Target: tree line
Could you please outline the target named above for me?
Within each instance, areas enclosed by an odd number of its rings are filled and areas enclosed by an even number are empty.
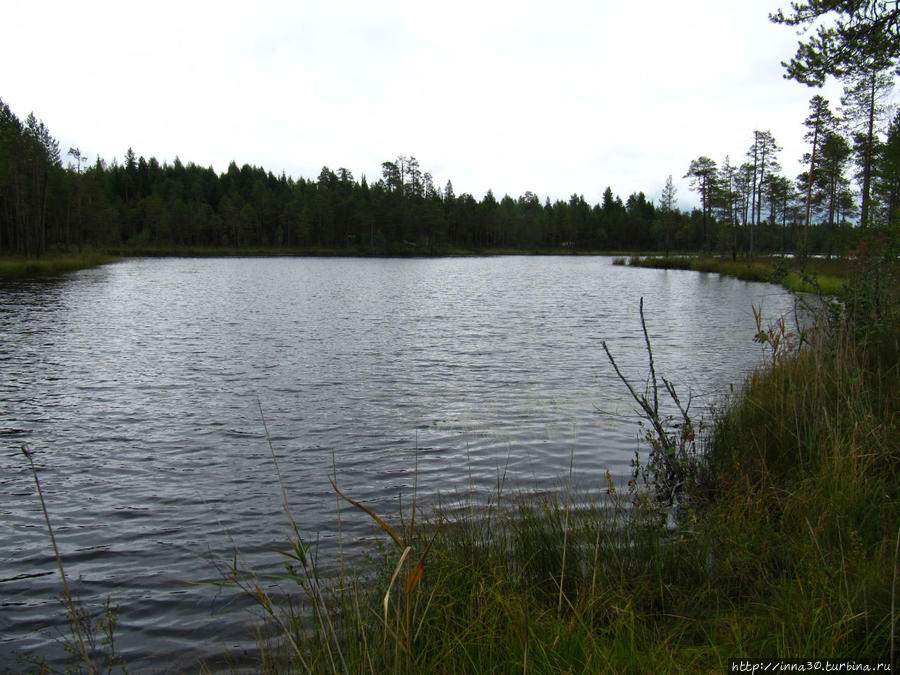
[[[414,157],[401,156],[383,163],[381,177],[371,183],[363,176],[358,181],[348,169],[323,167],[316,179],[277,176],[261,167],[231,163],[223,174],[176,158],[171,164],[136,156],[129,148],[123,162],[87,161],[78,148],[70,148],[64,167],[58,143],[32,113],[24,124],[0,99],[0,253],[39,257],[52,248],[113,247],[196,247],[326,249],[365,252],[438,252],[449,249],[594,250],[621,248],[652,249],[661,236],[659,208],[642,193],[631,194],[624,202],[607,187],[601,204],[589,205],[581,195],[551,202],[529,191],[515,199],[507,195],[497,199],[490,190],[480,201],[468,193],[456,194],[451,181],[439,188]],[[689,249],[697,241],[698,223],[694,214],[670,212],[676,245]]]
[[[874,227],[897,231],[900,205],[900,111],[890,116],[888,102],[900,56],[900,12],[896,2],[864,1],[792,3],[790,17],[779,11],[769,17],[774,23],[809,27],[828,17],[785,65],[787,77],[815,86],[834,76],[845,84],[837,111],[822,95],[813,95],[805,122],[807,151],[793,179],[778,164],[779,145],[770,130],[754,130],[745,157],[735,162],[728,155],[718,164],[705,154],[690,162],[685,174],[699,198],[699,208],[680,211],[671,174],[656,202],[637,191],[624,201],[607,186],[600,203],[591,205],[580,194],[552,202],[529,191],[520,196],[496,198],[490,190],[479,201],[468,193],[457,194],[450,180],[440,188],[414,157],[401,155],[382,164],[382,175],[371,184],[363,175],[358,181],[347,168],[323,168],[316,179],[277,176],[261,167],[231,163],[223,174],[176,158],[172,164],[137,156],[129,147],[122,162],[88,161],[78,148],[68,148],[64,167],[58,143],[33,112],[23,121],[0,99],[0,254],[39,257],[51,249],[114,248],[270,248],[341,251],[349,253],[439,253],[455,250],[591,251],[608,250],[705,250],[752,256],[761,251],[840,253],[853,246],[860,232]]]
[[[847,74],[838,113],[832,111],[830,102],[818,93],[811,98],[804,137],[808,147],[801,161],[801,169],[793,179],[783,173],[777,154],[781,149],[770,130],[755,130],[743,162],[737,164],[727,155],[720,165],[705,155],[692,161],[685,175],[700,198],[703,224],[703,248],[729,249],[735,258],[739,250],[751,257],[756,249],[799,247],[826,253],[838,252],[848,241],[847,224],[854,223],[864,230],[869,227],[897,228],[900,216],[900,111],[889,118],[888,98],[894,85],[890,67],[877,68],[860,66]]]
[[[900,73],[900,4],[894,0],[813,0],[791,3],[789,15],[780,9],[768,17],[773,23],[800,28],[806,37],[790,60],[782,63],[787,78],[812,87],[820,87],[830,78],[836,78],[844,87],[837,112],[826,98],[816,93],[810,100],[804,138],[808,149],[801,161],[802,169],[792,180],[784,174],[776,156],[781,149],[770,131],[756,130],[743,162],[735,165],[727,155],[719,167],[706,155],[692,161],[686,175],[701,199],[704,227],[704,249],[711,248],[709,223],[716,223],[719,248],[726,248],[725,237],[734,257],[739,249],[752,256],[755,247],[772,245],[759,237],[761,223],[768,221],[770,230],[780,223],[783,238],[802,250],[831,252],[847,245],[846,236],[839,236],[849,222],[857,222],[860,230],[878,226],[896,233],[900,219],[900,109],[891,115],[890,97],[896,75]]]

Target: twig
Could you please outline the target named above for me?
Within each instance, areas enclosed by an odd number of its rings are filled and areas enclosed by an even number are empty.
[[[571,505],[571,497],[573,476],[574,456],[574,446],[573,444],[570,454],[569,481],[567,492],[567,499],[564,526],[563,548],[559,587],[559,594],[557,612],[557,616],[561,616],[564,593],[565,574],[568,543],[569,520]]]
[[[685,423],[692,426],[688,413],[692,400],[692,396],[689,394],[687,406],[683,407],[673,385],[666,378],[662,378],[665,387],[670,396],[678,408]]]
[[[630,383],[620,370],[605,341],[603,341],[602,346],[619,379],[624,383],[632,397],[644,412],[650,422],[662,440],[666,437],[665,431],[660,422],[658,415],[648,403],[645,396],[639,396]]]
[[[639,311],[643,333],[647,349],[652,386],[653,398],[653,408],[654,414],[658,415],[658,387],[655,370],[652,350],[645,322],[643,308],[643,297],[640,297]]]
[[[652,403],[649,397],[650,393],[639,394],[621,371],[605,341],[602,346],[619,379],[626,387],[633,400],[637,403],[643,416],[652,427],[652,432],[647,429],[645,438],[651,447],[648,469],[642,469],[637,459],[634,464],[634,479],[643,474],[646,481],[649,470],[653,472],[653,482],[658,500],[674,503],[678,492],[683,488],[696,470],[695,460],[694,427],[689,416],[691,396],[684,406],[676,393],[674,385],[666,379],[657,377],[650,338],[643,310],[643,297],[640,303],[640,319],[649,361],[648,389],[652,390]],[[670,417],[661,417],[659,409],[659,382],[661,378],[666,391],[676,406],[682,418],[682,423],[673,425]],[[669,427],[677,428],[681,426],[678,435],[670,431]]]

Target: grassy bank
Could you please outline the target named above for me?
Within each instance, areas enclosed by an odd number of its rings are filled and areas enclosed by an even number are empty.
[[[114,262],[118,259],[111,255],[104,253],[91,252],[83,254],[51,254],[39,259],[10,257],[0,258],[0,279],[16,279],[32,277],[53,276]]]
[[[749,261],[734,261],[730,258],[681,255],[677,256],[635,256],[616,258],[616,264],[650,268],[691,270],[701,272],[716,273],[748,281],[759,281],[779,284],[790,290],[798,292],[820,292],[831,295],[839,291],[854,268],[852,261],[844,259],[826,259],[810,258],[804,261],[798,259],[778,257],[762,257]]]
[[[696,447],[688,473],[669,474],[657,454],[656,465],[639,467],[634,486],[601,485],[587,493],[505,495],[500,482],[495,493],[451,505],[413,506],[387,524],[356,503],[343,518],[373,518],[385,532],[386,546],[358,576],[320,574],[296,528],[286,574],[300,592],[294,606],[305,610],[283,613],[252,577],[230,570],[273,618],[256,667],[274,673],[289,667],[311,672],[479,673],[484,672],[723,672],[731,658],[855,659],[896,665],[898,641],[898,557],[900,553],[900,446],[897,279],[892,265],[882,271],[877,302],[858,302],[848,295],[843,312],[831,311],[802,340],[773,340],[784,327],[769,327],[770,359],[722,409]],[[686,425],[650,442],[665,453],[674,452],[679,438],[694,450],[694,428]],[[674,508],[654,498],[665,475],[678,475],[679,497]],[[864,279],[854,278],[857,296],[867,294]]]

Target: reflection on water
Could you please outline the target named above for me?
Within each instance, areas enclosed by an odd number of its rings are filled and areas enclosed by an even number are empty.
[[[790,310],[793,299],[777,288],[702,274],[612,267],[610,258],[569,257],[446,259],[307,259],[135,260],[54,280],[0,284],[0,605],[0,667],[16,667],[16,654],[27,649],[57,659],[58,580],[33,481],[19,447],[27,442],[33,451],[65,564],[86,602],[97,608],[108,594],[120,608],[122,647],[132,668],[189,667],[201,657],[250,647],[246,599],[184,582],[215,578],[212,560],[230,558],[233,544],[258,571],[277,569],[286,526],[260,415],[262,407],[298,524],[327,550],[336,540],[337,522],[330,478],[335,470],[342,490],[384,514],[397,513],[398,497],[412,491],[415,466],[420,500],[489,488],[503,475],[508,486],[552,490],[567,472],[571,454],[577,479],[587,487],[601,483],[606,470],[627,475],[637,432],[632,404],[606,361],[599,342],[606,338],[623,370],[640,381],[647,366],[637,309],[643,295],[658,371],[709,403],[758,360],[751,306],[761,304],[770,316]],[[345,515],[343,529],[354,551],[377,535],[369,522]]]

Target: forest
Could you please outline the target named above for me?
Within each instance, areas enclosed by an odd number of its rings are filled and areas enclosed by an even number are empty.
[[[49,252],[91,249],[124,250],[259,249],[356,254],[436,254],[460,251],[643,251],[698,250],[751,257],[758,252],[801,252],[839,255],[853,248],[860,232],[870,228],[896,228],[900,206],[900,110],[891,117],[889,104],[894,78],[893,66],[875,64],[848,72],[837,112],[822,95],[813,95],[805,122],[807,151],[798,174],[791,178],[777,160],[780,147],[770,131],[753,129],[745,157],[717,162],[702,154],[685,169],[700,206],[686,213],[678,208],[671,174],[657,201],[638,191],[623,200],[607,186],[601,203],[590,205],[581,194],[552,202],[533,193],[497,199],[489,190],[480,201],[467,192],[456,194],[452,182],[437,187],[415,157],[401,155],[382,164],[382,175],[372,183],[344,168],[323,167],[316,178],[295,178],[233,161],[223,174],[176,158],[171,163],[136,155],[129,147],[122,162],[88,161],[78,148],[69,148],[63,158],[58,141],[32,112],[23,121],[0,98],[0,255],[39,258]]]

